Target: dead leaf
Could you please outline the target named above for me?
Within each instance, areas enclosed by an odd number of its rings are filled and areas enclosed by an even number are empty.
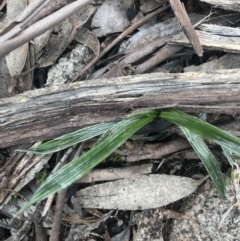
[[[34,41],[34,47],[36,59],[37,60],[39,59],[42,53],[43,48],[44,48],[49,40],[50,37],[52,32],[52,29],[49,30],[35,38]]]
[[[120,180],[92,186],[79,191],[76,193],[76,197],[80,205],[85,208],[115,209],[124,210],[129,210],[150,209],[164,206],[183,198],[189,195],[195,191],[201,182],[187,177],[176,176],[172,175],[150,175],[146,176],[142,176]]]
[[[92,22],[92,27],[97,28],[93,30],[97,37],[105,36],[108,34],[112,33],[121,32],[123,31],[129,26],[130,22],[128,21],[126,16],[127,10],[131,4],[131,1],[125,0],[121,1],[115,0],[106,0],[98,10],[94,16]]]
[[[100,44],[98,39],[91,31],[86,28],[82,27],[81,29],[77,29],[77,32],[74,38],[74,40],[75,40],[80,43],[88,47],[94,52],[96,58],[97,56],[98,58],[100,51]]]
[[[33,45],[30,44],[29,46],[28,53],[24,68],[22,74],[19,76],[18,81],[18,86],[20,86],[23,91],[27,91],[32,89],[33,81],[34,70],[35,60],[34,49]]]
[[[48,42],[44,48],[43,49],[43,53],[39,60],[38,61],[39,66],[42,67],[46,67],[52,65],[58,59],[60,55],[72,40],[75,35],[76,31],[76,27],[72,21],[68,18],[55,27],[50,37]]]
[[[6,54],[7,67],[8,65],[9,72],[12,77],[13,78],[18,77],[21,73],[24,67],[28,53],[28,43],[25,44],[12,51],[7,55]]]
[[[8,65],[9,72],[12,77],[13,78],[18,77],[21,73],[25,64],[28,52],[28,43],[26,43],[13,51],[6,55],[7,67]],[[16,17],[17,16],[22,12],[27,5],[27,0],[22,0],[18,1],[14,0],[9,0],[7,3],[7,13],[6,17],[2,22],[3,26],[2,30],[6,29],[9,26],[13,23]]]
[[[143,13],[146,13],[154,10],[159,7],[162,3],[157,2],[159,1],[151,0],[140,0],[140,8]],[[164,0],[160,1],[163,2],[163,1]]]
[[[27,5],[27,0],[8,0],[7,3],[7,13],[2,19],[1,17],[0,26],[0,33],[1,33],[6,29],[13,23],[14,23],[16,17],[24,10]]]
[[[73,17],[78,19],[81,23],[81,26],[83,26],[89,19],[95,11],[96,9],[96,7],[92,5],[87,5],[83,7],[80,10],[74,14]]]
[[[111,168],[105,169],[107,168],[99,169],[93,169],[79,180],[78,183],[90,183],[100,181],[107,181],[121,179],[126,178],[130,178],[132,177],[151,173],[152,165],[151,163],[147,164],[146,164],[134,166],[130,166],[119,168],[109,167]],[[119,154],[122,155],[124,154]]]

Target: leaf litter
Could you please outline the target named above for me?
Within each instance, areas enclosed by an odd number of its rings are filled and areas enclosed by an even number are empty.
[[[182,32],[183,23],[179,26],[176,18],[166,9],[164,15],[156,17],[150,23],[131,29],[124,37],[125,41],[119,41],[120,48],[108,55],[102,54],[103,49],[117,36],[132,26],[147,13],[153,11],[167,1],[140,1],[140,5],[133,1],[109,1],[102,2],[98,0],[96,5],[88,5],[74,15],[45,33],[31,41],[26,41],[22,47],[15,48],[6,58],[1,57],[0,82],[0,97],[4,97],[17,94],[32,89],[36,87],[33,80],[36,76],[35,72],[40,67],[48,70],[47,86],[59,86],[77,79],[85,80],[89,75],[107,78],[139,73],[160,71],[159,65],[164,66],[171,64],[175,67],[164,69],[173,72],[176,68],[180,72],[209,70],[221,68],[229,69],[239,67],[237,62],[239,51],[238,29],[230,25],[239,19],[239,13],[229,15],[224,10],[238,11],[238,2],[226,3],[218,2],[217,7],[222,9],[221,13],[224,17],[218,15],[216,10],[213,18],[209,17],[204,24],[198,22],[207,17],[199,9],[207,9],[210,5],[216,8],[216,1],[210,0],[199,1],[199,5],[190,1],[185,1],[189,17],[193,25],[200,24],[196,34],[206,53],[212,56],[208,58],[201,58],[196,70],[195,62],[191,59],[194,54],[192,38],[187,38]],[[170,140],[160,153],[154,154],[155,148],[149,149],[149,153],[141,153],[141,146],[145,145],[145,141],[135,141],[134,153],[137,161],[141,159],[146,160],[145,155],[158,161],[147,162],[146,172],[141,170],[141,174],[150,173],[149,166],[160,165],[158,160],[171,160],[173,164],[163,164],[164,169],[160,168],[160,172],[168,173],[172,175],[159,174],[139,175],[131,172],[131,165],[128,174],[120,175],[123,179],[99,184],[93,183],[101,181],[119,179],[118,175],[111,175],[105,179],[97,176],[98,170],[89,177],[88,182],[92,179],[93,185],[77,191],[75,203],[73,209],[69,208],[64,210],[65,214],[73,219],[81,217],[86,225],[76,228],[70,228],[68,236],[65,240],[75,240],[75,235],[80,235],[83,241],[86,233],[90,236],[91,230],[98,228],[112,216],[115,220],[125,222],[125,218],[119,216],[119,211],[112,211],[108,214],[92,212],[86,208],[123,210],[128,222],[127,228],[119,232],[120,236],[112,231],[109,223],[107,228],[110,235],[103,239],[121,240],[122,236],[129,240],[131,232],[137,232],[130,225],[135,217],[127,210],[136,210],[152,209],[157,212],[166,206],[189,196],[190,205],[186,204],[180,209],[184,214],[179,222],[174,214],[173,231],[170,237],[174,240],[179,237],[176,233],[185,240],[193,240],[193,237],[182,236],[186,226],[182,224],[187,222],[189,226],[189,233],[199,235],[204,239],[212,234],[206,232],[198,234],[199,225],[206,229],[210,226],[204,220],[210,216],[203,217],[208,209],[204,204],[196,205],[195,197],[190,195],[197,189],[201,182],[184,176],[186,171],[188,176],[193,176],[199,172],[206,173],[200,168],[189,173],[186,169],[177,176],[180,164],[176,164],[174,153],[169,150],[178,150],[176,157],[178,163],[182,162],[184,154],[188,154],[187,146],[182,151],[175,147],[174,141]],[[34,191],[40,185],[32,183],[34,172],[38,172],[45,163],[49,161],[50,156],[44,156],[40,159],[36,156],[20,156],[12,147],[13,152],[1,169],[2,177],[1,187],[17,192],[26,191],[22,188],[25,184]],[[21,8],[22,1],[7,1],[7,11],[3,10],[0,25],[2,35],[15,29],[14,26],[21,25],[26,19],[25,13],[19,17],[25,7]],[[216,207],[221,202],[220,208],[221,212],[228,211],[228,207],[216,198],[216,193],[209,199],[208,195],[215,188],[211,186],[205,194],[200,188],[200,195],[197,191],[196,200],[212,203],[212,199],[216,200],[208,213],[209,215],[217,213]],[[35,12],[35,7],[32,11],[37,14],[24,25],[27,28],[42,18],[42,14],[49,15],[68,3],[54,0],[52,6]],[[120,151],[112,158],[121,162],[127,161],[132,154],[128,149],[124,156],[124,151]],[[230,227],[231,223],[227,216],[220,225],[227,225],[229,238],[239,238]],[[135,8],[138,13],[135,20],[130,20],[125,16],[129,8]],[[1,202],[9,203],[12,198],[9,191],[2,191]],[[29,229],[32,223],[36,223],[33,219],[32,214],[26,213],[25,218],[29,218],[29,223],[25,222]],[[139,233],[145,231],[139,226],[136,237],[130,240],[145,240]],[[53,221],[50,211],[44,227],[51,227]],[[94,223],[84,218],[88,215],[100,218]],[[159,240],[163,240],[162,233],[164,224],[159,222],[161,233],[156,236]],[[144,210],[142,214],[142,221],[149,215],[148,210]],[[217,235],[228,236],[217,231],[213,223],[213,230]],[[43,3],[48,1],[36,1],[36,10]],[[26,236],[27,232],[22,235],[13,236],[16,240]],[[189,221],[197,213],[197,222]],[[165,142],[165,137],[157,139],[158,143]],[[25,176],[25,180],[20,184],[15,183]],[[233,211],[238,213],[238,206],[234,204]],[[5,209],[6,213],[15,214],[11,209]],[[15,227],[10,222],[3,227]],[[14,174],[14,178],[6,174],[10,171]],[[0,43],[2,47],[5,42],[0,37]],[[101,57],[101,63],[93,62]],[[17,38],[19,31],[11,36]],[[91,148],[92,144],[86,143],[87,148]],[[32,162],[31,166],[27,166],[25,162]],[[191,4],[195,5],[196,11],[191,8]],[[105,70],[98,74],[94,73],[102,69]],[[204,211],[202,217],[200,211],[202,207]],[[24,27],[19,30],[25,34]],[[209,181],[203,187],[211,185]],[[173,128],[173,133],[180,135]],[[83,216],[82,208],[87,215]],[[194,210],[198,205],[199,210]],[[8,156],[3,150],[4,156]],[[185,211],[192,208],[193,211]],[[213,239],[218,240],[214,235]]]

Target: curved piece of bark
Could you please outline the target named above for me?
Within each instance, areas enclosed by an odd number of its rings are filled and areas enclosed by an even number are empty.
[[[88,125],[117,120],[124,118],[132,111],[138,111],[146,109],[159,109],[173,107],[185,111],[192,112],[203,112],[236,114],[240,112],[240,81],[239,83],[240,70],[234,68],[233,70],[209,71],[206,73],[193,73],[175,74],[159,73],[120,77],[111,79],[91,80],[50,88],[40,89],[23,93],[14,97],[1,99],[0,104],[0,135],[1,137],[0,148],[33,141],[50,139],[75,130]]]

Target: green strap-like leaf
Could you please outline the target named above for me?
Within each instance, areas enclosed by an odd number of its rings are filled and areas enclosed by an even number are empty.
[[[179,126],[181,127],[180,128],[185,135],[189,142],[192,146],[203,163],[206,169],[217,189],[221,198],[226,199],[226,191],[225,184],[221,171],[217,162],[215,158],[209,149],[205,144],[201,138],[195,133],[184,127]]]
[[[228,149],[222,146],[223,153],[224,155],[227,159],[229,163],[233,168],[235,161],[233,157]]]
[[[48,178],[44,183],[37,191],[29,202],[19,211],[17,215],[21,213],[33,204],[69,186],[83,176],[98,164],[111,154],[127,140],[131,136],[142,127],[150,122],[156,118],[160,114],[155,111],[149,111],[138,115],[132,116],[128,119],[121,121],[110,128],[109,132],[107,137],[82,156],[74,160],[65,166],[57,172]]]
[[[225,147],[229,150],[236,154],[240,155],[240,139],[214,126],[197,118],[180,111],[169,109],[170,110],[165,110],[161,112],[159,117],[178,125],[186,128],[196,133],[205,138],[215,142],[221,146]]]
[[[87,127],[68,134],[62,136],[53,140],[49,141],[37,146],[36,148],[32,148],[25,150],[21,149],[20,151],[25,151],[34,153],[39,154],[47,154],[59,151],[67,148],[81,142],[85,141],[102,134],[105,132],[115,124],[117,123],[113,122],[110,122],[112,123],[103,123],[92,126]]]

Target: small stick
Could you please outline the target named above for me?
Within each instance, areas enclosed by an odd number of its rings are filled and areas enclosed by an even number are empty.
[[[60,227],[61,227],[62,215],[65,199],[67,191],[67,188],[66,188],[62,190],[58,193],[56,207],[56,209],[55,213],[52,227],[51,232],[50,241],[59,241]]]
[[[190,20],[188,16],[184,7],[180,1],[181,0],[169,0],[169,2],[175,15],[179,22],[180,26],[185,34],[192,45],[194,49],[198,56],[202,56],[203,54],[203,49],[198,37],[193,26],[192,25]]]
[[[130,34],[140,26],[147,21],[156,15],[164,11],[169,8],[169,5],[160,8],[146,16],[133,24],[127,29],[123,32],[104,49],[102,51],[99,55],[99,56],[95,58],[81,70],[81,72],[70,82],[74,82],[76,81],[91,67],[101,58],[113,47],[128,35]]]
[[[5,34],[1,36],[0,37],[0,58],[4,56],[13,50],[17,48],[23,44],[40,35],[58,24],[75,13],[79,10],[86,5],[91,3],[91,0],[80,0],[82,1],[77,1],[73,2],[62,8],[50,15],[44,18],[32,25],[26,29],[22,30],[22,23],[17,24],[15,27]],[[13,35],[15,33],[19,35],[13,36]]]

